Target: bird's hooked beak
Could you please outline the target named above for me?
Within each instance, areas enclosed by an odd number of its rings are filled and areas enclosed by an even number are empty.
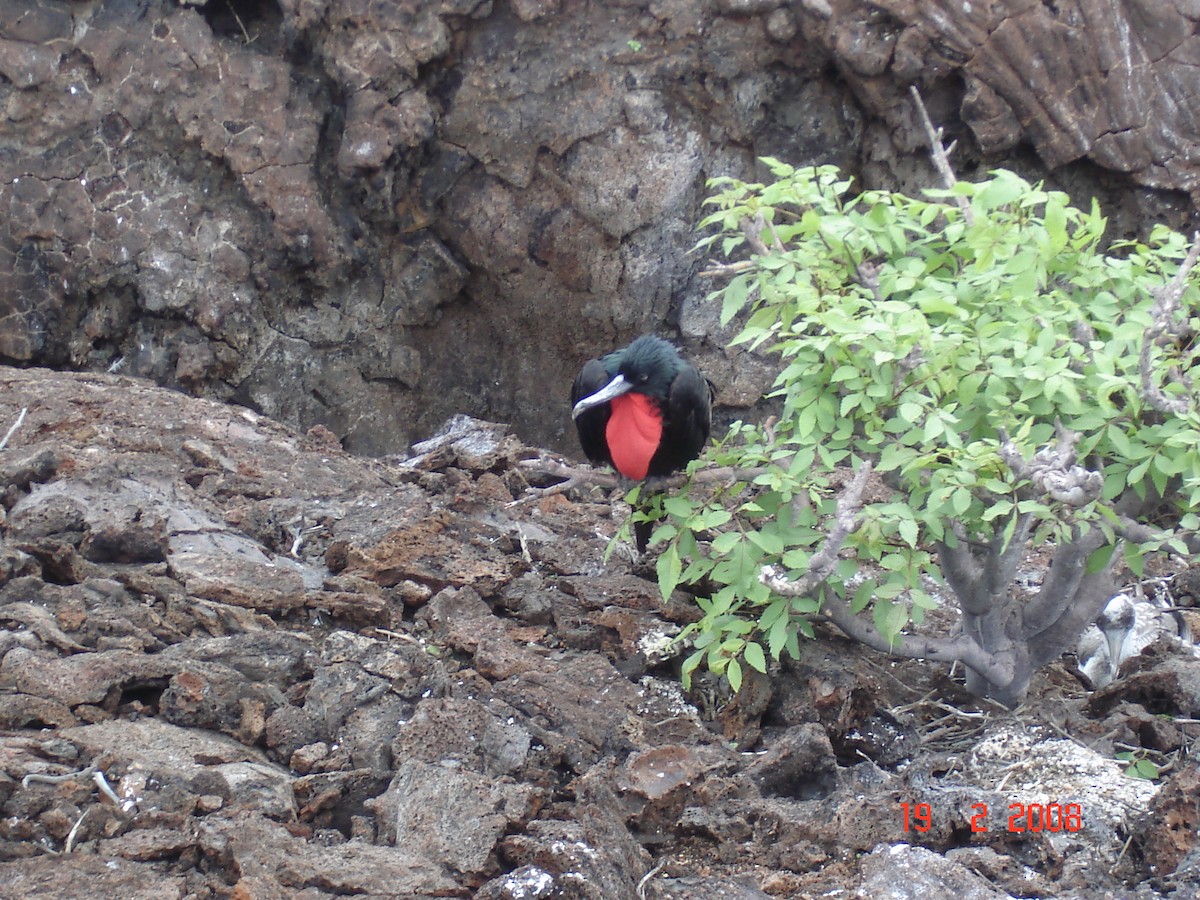
[[[1118,677],[1122,661],[1121,656],[1127,633],[1124,629],[1118,631],[1105,629],[1103,632],[1108,652],[1111,678],[1114,682]]]
[[[623,375],[618,374],[605,387],[593,394],[580,400],[574,407],[572,413],[573,419],[578,417],[582,412],[611,400],[632,390],[633,385],[625,379]]]

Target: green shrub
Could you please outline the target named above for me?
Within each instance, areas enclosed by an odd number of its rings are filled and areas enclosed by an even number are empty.
[[[739,473],[716,491],[694,484],[687,492],[656,501],[667,520],[656,532],[659,583],[665,597],[679,584],[698,585],[703,619],[688,632],[695,648],[683,666],[686,680],[701,662],[739,687],[745,665],[765,672],[769,658],[800,655],[798,635],[812,635],[809,617],[820,610],[855,637],[902,655],[966,661],[972,690],[1011,703],[1020,702],[1032,670],[1061,654],[1112,593],[1116,546],[1136,574],[1146,553],[1197,530],[1200,505],[1200,415],[1187,373],[1195,357],[1196,290],[1175,277],[1190,249],[1184,235],[1157,227],[1147,243],[1104,244],[1105,221],[1095,203],[1088,212],[1008,171],[920,199],[889,191],[859,192],[833,167],[795,168],[767,158],[772,184],[715,179],[701,249],[733,260],[717,266],[722,323],[743,323],[735,342],[778,355],[780,370],[772,393],[783,413],[767,426],[737,423],[709,457]],[[836,548],[827,544],[840,486],[868,463],[886,486],[853,505],[853,529]],[[901,633],[937,603],[936,594],[951,594],[964,609],[964,635],[930,643]],[[1010,589],[1027,543],[1054,548],[1039,595],[1018,605]],[[790,580],[803,578],[824,547],[825,577],[796,597],[770,589],[759,574],[773,564]]]

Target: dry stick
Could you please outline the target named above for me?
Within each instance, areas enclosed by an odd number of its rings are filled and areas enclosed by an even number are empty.
[[[1120,853],[1110,869],[1109,870],[1110,875],[1114,874],[1131,845],[1134,835],[1131,833],[1125,842]]]
[[[934,127],[916,87],[910,85],[910,91],[929,142],[933,165],[941,176],[946,188],[950,189],[958,182],[949,160],[949,155],[953,150],[953,145],[947,149],[942,143],[943,129]],[[956,196],[955,201],[962,211],[964,219],[968,225],[974,225],[974,216],[966,197]]]
[[[13,424],[0,442],[0,451],[4,450],[12,436],[22,424],[27,414],[27,407],[23,407],[19,414],[15,423]]]
[[[245,42],[248,46],[252,41],[242,20],[238,14],[237,10],[229,0],[227,0],[227,6],[234,17],[243,34]]]
[[[83,811],[70,831],[66,839],[63,852],[67,854],[71,854],[74,848],[74,844],[85,818],[93,807],[89,807]]]
[[[1139,370],[1143,397],[1151,405],[1161,411],[1182,415],[1188,411],[1190,403],[1187,397],[1168,397],[1157,384],[1153,384],[1150,358],[1152,345],[1165,336],[1177,335],[1180,324],[1173,321],[1180,307],[1188,276],[1200,256],[1200,231],[1194,235],[1193,244],[1175,276],[1170,282],[1152,291],[1154,302],[1152,310],[1152,325],[1145,331],[1139,357]],[[1177,378],[1190,390],[1191,382],[1181,372],[1173,371]]]
[[[710,262],[708,268],[702,270],[698,273],[699,277],[711,278],[718,277],[729,277],[755,268],[756,264],[753,260],[745,260],[727,264]]]
[[[125,810],[125,805],[121,798],[117,795],[108,782],[103,771],[97,769],[92,774],[92,779],[95,784],[101,793],[107,797],[120,809]]]
[[[518,462],[518,467],[530,473],[568,479],[566,483],[536,490],[538,498],[579,486],[595,486],[608,489],[614,489],[629,484],[628,480],[612,473],[590,468],[574,467],[545,456]],[[664,488],[679,488],[691,482],[698,484],[731,483],[739,481],[748,481],[768,471],[768,467],[744,468],[724,466],[700,469],[690,477],[682,474],[655,478],[655,484]],[[778,464],[786,467],[787,461],[783,460]]]
[[[24,776],[22,780],[22,787],[27,787],[32,783],[59,784],[74,779],[84,777],[90,777],[96,770],[96,766],[90,766],[83,769],[58,775],[49,775],[41,773],[31,773]]]
[[[665,868],[665,862],[661,862],[646,873],[640,880],[637,886],[638,897],[644,900],[649,882],[656,875]]]

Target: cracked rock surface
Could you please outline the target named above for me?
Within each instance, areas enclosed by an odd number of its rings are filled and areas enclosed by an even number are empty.
[[[1135,659],[1122,679],[1091,695],[1059,664],[1041,673],[1018,715],[977,708],[939,666],[887,660],[826,633],[804,645],[804,659],[748,681],[736,698],[703,679],[685,696],[666,640],[699,614],[683,593],[662,602],[651,565],[603,555],[623,513],[608,497],[530,494],[519,460],[533,453],[502,427],[458,417],[410,458],[356,459],[320,427],[303,435],[240,407],[190,398],[125,377],[0,368],[0,429],[27,414],[0,455],[0,878],[5,896],[205,898],[362,897],[761,898],[769,896],[938,896],[947,884],[963,897],[1182,898],[1196,895],[1195,762],[1154,783],[1127,778],[1113,757],[1115,741],[1163,752],[1181,737],[1168,718],[1200,718],[1196,661],[1161,653]],[[1080,806],[1078,829],[1008,829],[1011,802]]]

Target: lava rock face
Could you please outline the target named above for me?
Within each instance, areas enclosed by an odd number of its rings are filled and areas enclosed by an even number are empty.
[[[1114,745],[1171,753],[1200,704],[1194,657],[1138,658],[1139,671],[1093,702],[1060,665],[1038,679],[1020,720],[964,710],[972,702],[938,665],[893,661],[827,633],[804,643],[801,659],[748,675],[736,696],[708,672],[685,695],[677,674],[687,649],[671,641],[702,613],[682,591],[663,603],[653,565],[605,551],[623,516],[609,499],[528,490],[536,453],[498,425],[458,416],[406,458],[356,459],[318,426],[303,435],[244,408],[181,395],[126,376],[0,368],[0,613],[0,873],[10,896],[105,896],[701,898],[824,895],[850,886],[877,897],[884,868],[904,862],[906,884],[952,881],[982,897],[1019,895],[1033,878],[1043,896],[1101,896],[1149,880],[1195,895],[1195,765],[1181,767],[1163,787],[1122,775]],[[1002,827],[1008,802],[1079,804],[1078,828],[1013,833]],[[1125,813],[1140,823],[1131,854],[1118,824]],[[970,831],[989,807],[991,829]]]
[[[547,2],[275,0],[60,4],[54,0],[0,0],[0,197],[7,225],[0,237],[0,362],[134,374],[199,395],[238,401],[299,428],[324,423],[352,451],[380,455],[401,450],[458,411],[512,423],[528,441],[564,449],[571,445],[562,408],[546,401],[546,384],[568,384],[581,361],[641,331],[676,329],[731,407],[752,405],[772,379],[769,369],[746,358],[728,359],[692,246],[708,176],[756,177],[756,157],[838,164],[870,185],[913,188],[933,182],[906,88],[918,82],[936,119],[962,140],[956,160],[964,174],[1003,161],[1029,170],[1028,145],[1051,167],[1083,160],[1129,175],[1125,181],[1097,178],[1094,166],[1057,171],[1055,180],[1082,197],[1101,196],[1119,230],[1181,219],[1187,205],[1178,194],[1138,192],[1135,185],[1191,192],[1195,178],[1194,71],[1189,13],[1169,2],[1044,4],[694,2],[588,3]]]

